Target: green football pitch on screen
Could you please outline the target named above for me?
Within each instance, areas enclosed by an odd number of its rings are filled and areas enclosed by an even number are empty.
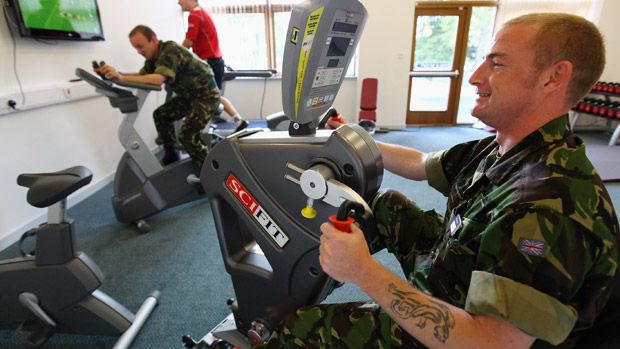
[[[77,32],[86,32],[100,34],[100,29],[97,11],[94,1],[68,0],[63,1],[55,0],[21,0],[19,1],[23,18],[28,28],[35,29],[42,29]]]

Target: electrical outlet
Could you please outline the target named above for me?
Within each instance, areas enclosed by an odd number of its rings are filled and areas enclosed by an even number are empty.
[[[0,95],[0,115],[10,114],[18,111],[21,112],[32,109],[79,100],[87,98],[101,96],[89,85],[84,81],[76,83],[75,82],[67,83],[55,84],[39,87],[35,89],[26,89],[23,93],[19,92],[4,94]],[[8,103],[11,99],[16,102],[15,109],[11,108]]]

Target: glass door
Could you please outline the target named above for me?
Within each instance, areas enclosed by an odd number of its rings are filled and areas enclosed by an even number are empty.
[[[456,107],[458,103],[458,89],[461,79],[461,70],[463,58],[462,49],[468,14],[468,7],[451,9],[431,9],[417,8],[415,12],[415,22],[412,60],[409,83],[409,96],[407,118],[407,124],[438,125],[451,125],[455,124]]]
[[[468,81],[475,70],[482,62],[490,46],[493,34],[493,25],[496,11],[496,7],[492,6],[474,6],[472,9],[467,37],[467,48],[465,54],[464,66],[461,70],[462,74],[461,86],[460,90],[456,124],[473,124],[478,120],[470,114],[476,96],[475,92],[476,88],[468,83]]]
[[[457,123],[472,123],[476,120],[470,116],[470,112],[474,91],[469,87],[467,80],[483,56],[492,35],[496,2],[469,2],[463,1],[463,5],[428,3],[419,3],[415,13],[411,68],[409,75],[409,92],[406,121],[408,125],[453,125]]]

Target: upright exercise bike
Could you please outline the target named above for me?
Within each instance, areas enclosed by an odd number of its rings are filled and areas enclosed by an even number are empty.
[[[99,289],[103,280],[103,274],[97,265],[84,253],[75,250],[73,221],[65,217],[66,209],[66,197],[91,181],[92,173],[86,167],[73,167],[58,172],[34,174],[21,174],[17,179],[18,184],[28,188],[27,202],[36,207],[48,209],[48,222],[31,231],[26,232],[19,243],[24,257],[0,261],[0,283],[1,287],[0,302],[0,328],[17,328],[18,333],[26,329],[32,333],[24,345],[29,348],[39,348],[55,332],[95,335],[121,336],[114,347],[115,349],[128,348],[157,303],[160,293],[156,291],[148,297],[135,315]],[[37,237],[34,251],[25,253],[22,242],[32,236]]]
[[[291,118],[288,131],[262,132],[244,130],[223,140],[209,154],[203,166],[200,178],[211,206],[226,270],[230,274],[235,292],[235,299],[229,302],[231,314],[198,342],[188,336],[184,337],[185,347],[204,348],[215,347],[220,340],[242,348],[265,341],[281,320],[302,306],[321,302],[338,284],[323,271],[319,263],[320,225],[333,215],[344,202],[351,201],[362,207],[361,220],[373,227],[371,210],[367,203],[376,193],[382,181],[383,164],[378,147],[370,135],[360,125],[345,125],[334,131],[316,129],[318,119],[331,106],[343,80],[366,20],[366,10],[358,0],[313,0],[301,2],[293,8],[286,39],[282,83],[284,114]]]
[[[146,223],[145,218],[171,207],[196,200],[205,197],[198,181],[199,168],[192,162],[190,157],[183,153],[183,159],[164,166],[160,162],[148,147],[135,128],[135,123],[150,91],[161,91],[161,87],[147,84],[133,83],[116,80],[104,80],[80,68],[76,68],[76,75],[94,87],[96,91],[107,97],[114,108],[118,108],[123,114],[123,120],[120,125],[118,133],[120,142],[126,151],[119,162],[115,175],[114,184],[114,195],[112,201],[115,215],[118,221],[129,224],[134,223],[139,230],[143,232],[150,230],[150,226]],[[131,92],[135,89],[136,93]]]

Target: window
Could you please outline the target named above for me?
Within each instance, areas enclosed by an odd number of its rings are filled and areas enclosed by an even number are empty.
[[[210,0],[203,5],[213,19],[217,28],[220,45],[226,64],[235,69],[241,70],[248,69],[275,69],[281,73],[285,40],[292,7],[303,0]],[[354,76],[357,63],[357,54],[355,54],[345,76]]]
[[[292,7],[302,0],[211,0],[206,3],[205,7],[212,17],[218,30],[220,46],[227,64],[234,69],[276,69],[279,73],[282,69],[282,60],[286,33]]]

